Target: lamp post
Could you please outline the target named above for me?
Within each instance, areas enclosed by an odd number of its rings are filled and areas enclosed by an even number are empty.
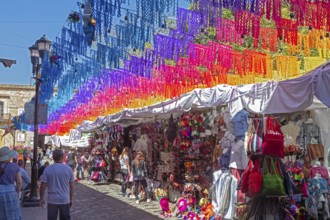
[[[39,98],[39,94],[40,86],[42,82],[41,79],[41,75],[39,71],[42,65],[39,62],[39,58],[43,59],[46,54],[50,51],[51,42],[44,35],[40,39],[36,41],[36,43],[29,48],[32,66],[33,78],[36,80],[34,104],[34,137],[33,154],[33,158],[31,178],[31,189],[30,198],[36,200],[37,200],[38,196],[37,191],[38,174],[37,163],[38,138],[38,114]]]

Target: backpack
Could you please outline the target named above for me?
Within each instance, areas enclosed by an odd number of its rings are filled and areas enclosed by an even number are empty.
[[[8,163],[8,161],[4,167],[1,166],[2,163],[0,163],[0,176],[1,176],[5,173],[5,169]]]

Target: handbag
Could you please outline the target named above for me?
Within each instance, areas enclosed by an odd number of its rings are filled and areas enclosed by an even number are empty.
[[[100,179],[100,175],[101,175],[99,171],[95,172],[94,171],[91,177],[91,180],[95,181],[99,181]]]
[[[248,195],[251,197],[253,197],[257,195],[261,191],[263,182],[263,177],[260,170],[260,163],[258,158],[256,161],[255,159],[255,163],[253,168],[249,175],[248,180]]]
[[[279,124],[277,120],[270,117],[267,117],[266,125],[266,129],[263,140],[262,147],[262,154],[265,155],[270,156],[283,158],[285,156],[284,151],[284,137]]]
[[[262,122],[261,120],[257,122],[257,129],[255,129],[254,121],[253,123],[252,121],[252,132],[249,137],[248,142],[248,144],[247,149],[249,153],[257,154],[261,155],[262,153],[263,135],[259,130],[260,125]]]
[[[263,170],[262,183],[262,187],[261,194],[265,196],[267,195],[274,196],[279,196],[286,195],[283,178],[280,175],[278,169],[275,164],[275,159],[271,158],[266,158],[265,156],[263,163]],[[270,161],[270,170],[269,168],[266,160]]]
[[[248,193],[248,183],[249,175],[253,168],[253,164],[252,160],[250,160],[246,168],[242,174],[241,180],[240,183],[240,188],[238,188],[239,191],[240,189],[242,193]]]

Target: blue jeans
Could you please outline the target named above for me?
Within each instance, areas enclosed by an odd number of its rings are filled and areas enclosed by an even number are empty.
[[[77,179],[81,179],[80,178],[81,175],[82,179],[86,178],[84,176],[84,169],[82,165],[78,165],[77,170],[77,174],[76,172],[77,177],[76,175]]]
[[[48,215],[48,220],[57,220],[58,218],[58,213],[60,216],[59,220],[71,220],[70,205],[71,204],[49,204],[48,202],[48,210],[47,217]]]

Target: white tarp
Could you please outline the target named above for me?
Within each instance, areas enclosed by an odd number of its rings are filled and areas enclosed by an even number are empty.
[[[289,113],[311,109],[327,108],[330,104],[330,88],[327,87],[330,85],[330,67],[329,62],[301,77],[294,79],[276,82],[272,81],[262,83],[239,86],[219,85],[212,88],[200,89],[196,89],[191,92],[176,98],[142,108],[132,109],[125,109],[121,112],[111,115],[98,117],[95,122],[85,121],[77,129],[77,133],[90,132],[99,129],[105,125],[110,125],[115,124],[124,126],[136,124],[154,119],[158,116],[197,110],[209,109],[215,106],[224,105],[228,105],[230,112],[232,116],[243,109],[253,113],[264,114]]]

